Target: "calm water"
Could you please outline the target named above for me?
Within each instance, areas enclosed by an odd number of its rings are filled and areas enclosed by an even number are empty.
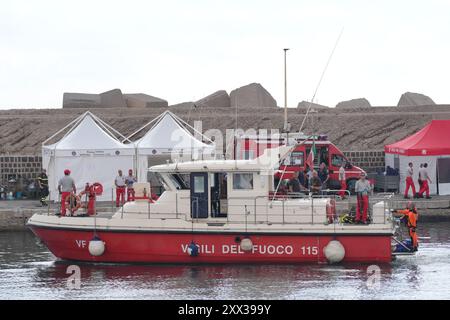
[[[432,237],[428,240],[422,240],[419,253],[415,256],[399,258],[391,264],[379,265],[380,277],[376,278],[376,273],[367,272],[368,265],[355,264],[334,266],[326,265],[299,265],[279,266],[275,265],[211,266],[135,265],[100,265],[80,264],[81,276],[80,289],[71,289],[68,285],[67,263],[55,261],[54,256],[39,243],[31,232],[0,232],[0,299],[450,299],[450,223],[430,223],[421,225],[419,230],[420,236]]]

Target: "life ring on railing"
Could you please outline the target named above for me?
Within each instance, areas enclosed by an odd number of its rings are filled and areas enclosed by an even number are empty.
[[[65,205],[66,207],[71,213],[72,214],[80,208],[82,203],[79,195],[71,194],[65,198]]]
[[[98,195],[102,195],[103,191],[103,187],[101,183],[95,182],[92,186],[92,190],[95,195],[100,196]]]
[[[336,202],[334,199],[330,199],[328,203],[326,205],[326,211],[328,222],[331,223],[333,222],[335,217],[336,217]]]

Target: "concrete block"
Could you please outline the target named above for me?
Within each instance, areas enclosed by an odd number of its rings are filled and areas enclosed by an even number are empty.
[[[435,102],[429,97],[425,95],[418,93],[407,92],[403,94],[402,95],[397,105],[398,106],[420,106],[431,105],[435,105]]]
[[[261,84],[257,83],[251,83],[251,84],[241,87],[231,91],[230,96],[230,103],[231,107],[248,108],[277,108],[277,102],[265,88]]]
[[[371,105],[367,99],[363,98],[357,98],[359,99],[354,99],[346,101],[339,102],[336,106],[336,108],[369,108],[372,106]]]
[[[126,102],[127,107],[144,108],[166,108],[168,107],[168,103],[166,100],[145,94],[141,93],[137,93],[133,94],[124,94],[124,98]]]
[[[114,89],[100,94],[100,99],[102,108],[103,107],[116,107],[125,108],[126,104],[121,91],[120,89]]]
[[[195,102],[196,105],[204,107],[214,107],[218,108],[225,107],[230,107],[230,97],[226,91],[224,90],[219,90]]]
[[[63,95],[63,108],[85,108],[100,107],[101,105],[101,100],[100,95],[96,94],[74,93],[65,92]]]

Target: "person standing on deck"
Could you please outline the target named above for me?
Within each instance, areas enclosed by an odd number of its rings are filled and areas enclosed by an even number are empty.
[[[361,172],[360,179],[356,182],[355,187],[355,191],[357,195],[357,203],[355,223],[360,223],[367,224],[367,219],[369,203],[369,193],[371,189],[370,183],[366,178],[366,172]]]
[[[127,178],[126,176],[125,179],[125,180],[127,188],[127,202],[136,200],[135,199],[135,195],[134,184],[137,180],[136,177],[133,176],[133,170],[131,169],[129,169]]]
[[[72,177],[70,177],[71,172],[69,169],[65,169],[67,170],[64,170],[64,177],[61,178],[58,183],[58,189],[59,193],[61,196],[61,210],[60,215],[65,216],[66,214],[66,198],[71,195],[71,193],[77,194],[76,193],[76,188],[75,183]]]
[[[118,175],[115,179],[116,193],[116,207],[120,207],[119,206],[124,204],[125,200],[125,178],[122,174],[122,170],[118,170]]]
[[[413,164],[411,161],[408,165],[408,167],[406,173],[406,186],[404,196],[405,199],[409,199],[408,195],[410,186],[412,189],[413,197],[416,197],[416,192],[415,185],[413,179]]]

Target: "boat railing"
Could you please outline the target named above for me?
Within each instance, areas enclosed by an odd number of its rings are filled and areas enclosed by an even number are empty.
[[[229,224],[300,224],[306,225],[329,224],[337,225],[342,224],[340,217],[346,214],[354,216],[356,208],[356,199],[346,192],[348,196],[344,199],[337,195],[340,190],[327,189],[321,194],[289,193],[277,198],[273,195],[249,197],[228,197],[227,202],[227,214],[219,217],[213,217],[209,212],[210,220],[224,221]],[[186,221],[205,221],[204,217],[199,219],[199,199],[194,199],[190,196],[181,196],[177,194],[174,201],[170,200],[159,206],[158,210],[152,210],[152,202],[146,201],[146,219],[180,219]],[[388,221],[392,221],[392,212],[394,197],[394,193],[382,193],[369,196],[369,217],[373,216],[373,205],[379,206],[377,210],[381,210],[379,202],[382,202],[383,218],[371,223],[376,224],[384,224]],[[120,211],[120,218],[124,218],[129,214],[138,213],[132,210],[127,210],[126,206],[121,206]],[[187,201],[191,204],[187,207],[179,204]],[[294,200],[309,200],[302,204]],[[160,209],[173,207],[165,212]],[[213,210],[208,205],[209,211]],[[49,208],[46,214],[50,214]],[[139,214],[145,213],[140,210]]]

